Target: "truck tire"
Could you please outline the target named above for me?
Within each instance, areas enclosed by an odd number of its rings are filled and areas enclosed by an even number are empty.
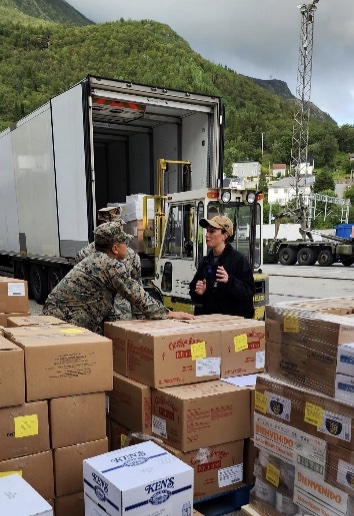
[[[15,262],[14,271],[14,277],[17,279],[22,279],[26,281],[27,281],[28,289],[28,295],[29,299],[32,299],[33,297],[32,291],[29,279],[29,269],[28,264],[22,261],[17,261]]]
[[[48,271],[48,293],[50,293],[61,280],[62,278],[62,273],[60,269],[61,268],[51,267]]]
[[[283,265],[293,265],[295,264],[297,260],[297,256],[296,252],[293,248],[287,247],[285,247],[280,250],[279,255],[279,262]]]
[[[299,250],[297,256],[297,260],[300,266],[301,265],[313,265],[316,261],[317,257],[313,250],[312,249],[308,247],[304,247]]]
[[[34,299],[40,304],[44,304],[45,301],[48,296],[48,280],[46,270],[39,265],[32,265],[30,269],[30,283]]]
[[[348,267],[354,264],[354,257],[350,256],[346,257],[342,257],[340,260],[340,261],[343,265],[344,266]]]
[[[319,252],[318,260],[319,266],[325,267],[326,266],[330,266],[332,265],[334,261],[334,257],[332,253],[329,249],[324,249]]]

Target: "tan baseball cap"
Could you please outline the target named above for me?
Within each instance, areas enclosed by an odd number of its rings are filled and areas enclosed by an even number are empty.
[[[199,221],[199,225],[203,228],[208,228],[206,227],[210,226],[214,228],[224,230],[231,238],[233,235],[233,224],[231,220],[226,216],[217,215],[210,219],[202,219]]]

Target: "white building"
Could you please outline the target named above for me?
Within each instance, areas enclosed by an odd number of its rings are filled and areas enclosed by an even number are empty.
[[[244,161],[246,162],[237,162],[232,164],[232,176],[237,177],[242,179],[251,178],[259,178],[261,171],[261,164],[258,162]]]
[[[286,164],[273,164],[272,175],[274,177],[279,177],[277,176],[284,177],[286,176]]]
[[[291,200],[296,196],[295,178],[290,176],[281,179],[273,184],[269,185],[268,190],[268,203],[271,204],[278,203],[283,206],[284,206]],[[308,196],[311,192],[311,187],[314,182],[314,176],[306,178],[302,176],[299,180],[298,185],[298,192],[304,196]]]

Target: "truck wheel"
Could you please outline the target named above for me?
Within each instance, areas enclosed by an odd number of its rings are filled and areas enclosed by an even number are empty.
[[[348,256],[349,257],[344,257],[340,259],[340,261],[343,265],[347,267],[352,265],[353,263],[354,265],[354,257]]]
[[[280,250],[279,255],[279,262],[283,265],[293,265],[296,263],[297,259],[297,255],[295,250],[289,247],[285,247]]]
[[[334,261],[334,257],[331,251],[327,249],[323,249],[325,250],[321,250],[319,254],[318,259],[319,266],[330,266],[332,265]]]
[[[17,279],[21,279],[27,281],[28,287],[28,295],[29,299],[33,298],[32,290],[31,287],[29,279],[29,269],[27,264],[22,261],[18,261],[15,263],[14,272],[14,277]]]
[[[60,281],[62,278],[62,274],[60,269],[54,267],[49,269],[48,274],[48,293],[50,293],[56,286]]]
[[[301,265],[313,265],[316,261],[316,256],[312,249],[308,247],[304,247],[299,250],[297,256],[297,260],[300,266]]]
[[[45,301],[48,295],[48,281],[46,271],[45,269],[38,265],[32,265],[30,269],[30,283],[34,299],[40,304],[44,304]]]

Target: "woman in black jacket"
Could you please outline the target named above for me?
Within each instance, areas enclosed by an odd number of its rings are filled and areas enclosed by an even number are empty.
[[[191,299],[195,305],[195,315],[217,313],[241,316],[247,318],[252,318],[254,313],[253,300],[255,289],[253,274],[248,262],[240,252],[234,249],[231,244],[234,235],[232,222],[228,217],[217,215],[209,220],[201,218],[199,225],[206,230],[206,243],[210,251],[203,259],[199,266],[195,276],[189,286]]]

